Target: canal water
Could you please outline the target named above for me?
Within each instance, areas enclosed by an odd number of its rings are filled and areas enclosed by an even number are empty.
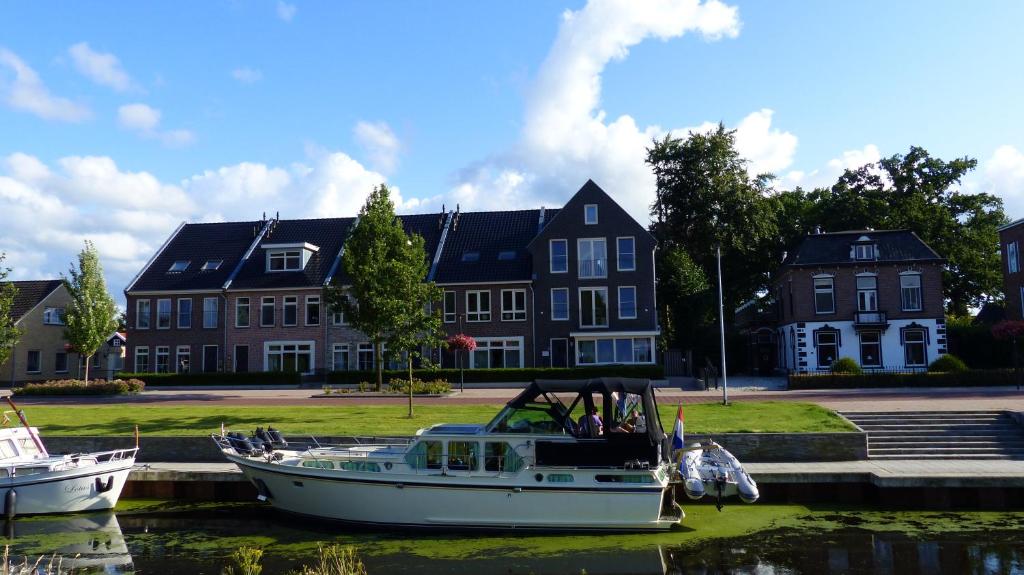
[[[893,512],[864,508],[807,507],[791,505],[732,505],[718,513],[711,505],[688,506],[684,527],[672,532],[628,535],[444,534],[429,532],[375,532],[289,517],[255,504],[180,504],[165,501],[124,500],[116,512],[19,519],[6,525],[6,543],[12,556],[33,563],[42,555],[46,564],[54,557],[73,573],[206,574],[218,575],[231,564],[230,555],[242,545],[264,549],[263,574],[285,573],[315,562],[320,544],[353,545],[368,574],[585,574],[750,573],[762,574],[877,573],[1024,574],[1024,512]]]

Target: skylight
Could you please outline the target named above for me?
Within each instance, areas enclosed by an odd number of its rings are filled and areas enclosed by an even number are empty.
[[[222,264],[223,260],[219,259],[210,259],[205,262],[201,269],[205,271],[210,271],[219,269]]]
[[[176,260],[172,265],[168,271],[170,273],[179,273],[185,271],[189,267],[190,261],[188,260]]]
[[[468,251],[463,253],[462,258],[462,262],[475,262],[479,261],[480,257],[480,251]]]
[[[508,250],[504,251],[499,251],[497,259],[501,261],[505,261],[514,260],[516,257],[516,252],[513,250]]]

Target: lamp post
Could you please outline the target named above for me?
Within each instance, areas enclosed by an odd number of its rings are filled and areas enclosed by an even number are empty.
[[[720,245],[716,247],[716,254],[718,278],[719,321],[720,327],[721,374],[723,389],[723,405],[728,405],[728,390],[727,385],[726,362],[725,332],[724,325],[724,307],[722,283],[721,258],[721,251]]]

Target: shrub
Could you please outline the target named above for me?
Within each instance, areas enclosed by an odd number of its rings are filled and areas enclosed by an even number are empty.
[[[831,372],[839,374],[853,374],[858,375],[864,372],[863,371],[859,364],[853,359],[849,357],[841,357],[834,362],[831,367]]]
[[[301,381],[301,374],[294,372],[253,372],[245,373],[223,372],[208,373],[121,373],[117,374],[117,379],[140,379],[150,386],[160,386],[164,385],[183,386],[240,385],[299,385]]]
[[[953,355],[946,354],[941,356],[931,363],[928,368],[928,372],[960,372],[965,371],[968,369],[966,364],[960,359]]]
[[[989,386],[1008,386],[1017,384],[1017,377],[1013,370],[969,370],[954,372],[867,373],[857,374],[819,374],[815,373],[801,374],[790,374],[787,386],[792,390],[809,389],[828,389],[906,387],[966,387]]]
[[[664,375],[663,367],[659,365],[610,365],[604,366],[565,368],[510,368],[488,369],[465,369],[465,382],[525,382],[537,379],[585,379],[599,377],[626,377],[652,379],[662,379]],[[375,373],[370,371],[334,371],[325,375],[328,384],[355,384],[375,379]],[[460,369],[446,368],[444,369],[414,369],[414,377],[426,380],[444,380],[450,382],[460,382]],[[385,381],[408,377],[407,370],[384,370]]]
[[[113,380],[109,381],[98,379],[87,382],[83,380],[72,380],[52,380],[39,383],[30,383],[25,386],[13,390],[13,395],[109,395],[133,393],[141,392],[145,387],[145,383],[139,379]]]
[[[448,382],[440,379],[431,381],[424,381],[414,377],[413,380],[413,395],[437,395],[446,394],[451,391],[451,387]],[[387,393],[409,394],[409,380],[396,378],[390,380],[387,385]]]

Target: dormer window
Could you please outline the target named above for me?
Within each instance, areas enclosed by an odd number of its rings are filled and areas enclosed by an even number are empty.
[[[294,244],[267,244],[262,247],[267,251],[266,268],[267,272],[282,272],[303,270],[311,257],[320,248],[308,243],[296,243]]]
[[[205,262],[200,270],[207,271],[213,271],[219,269],[222,264],[223,260],[217,259],[210,259]]]
[[[188,260],[176,260],[171,266],[168,271],[168,273],[180,273],[185,271],[189,267],[190,261]]]
[[[585,224],[588,225],[596,225],[598,222],[598,204],[587,204],[584,206]]]
[[[853,259],[860,261],[861,260],[873,260],[877,259],[876,246],[868,236],[864,235],[859,237],[853,245],[852,253]]]
[[[497,258],[500,261],[510,261],[516,259],[516,252],[513,250],[507,250],[503,251],[500,251]]]
[[[463,253],[462,258],[462,262],[475,262],[479,261],[480,257],[480,251],[468,251]]]

